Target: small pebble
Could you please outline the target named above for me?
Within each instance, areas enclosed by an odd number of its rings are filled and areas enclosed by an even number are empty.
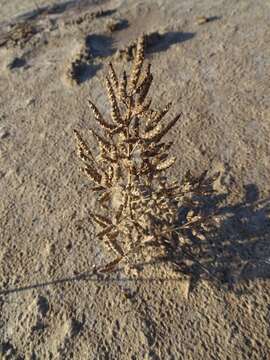
[[[210,20],[206,17],[204,16],[200,16],[196,18],[196,21],[198,25],[201,25],[206,23]]]
[[[25,105],[27,106],[34,105],[36,100],[35,98],[30,98],[26,100]]]

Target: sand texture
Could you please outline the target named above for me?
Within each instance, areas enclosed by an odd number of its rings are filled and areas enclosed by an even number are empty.
[[[0,0],[0,335],[0,359],[144,360],[256,360],[270,360],[270,221],[269,217],[270,169],[270,90],[270,3],[265,0],[167,0],[109,0],[87,0],[62,2],[37,0]],[[216,196],[207,204],[219,215],[219,227],[205,239],[194,243],[194,251],[202,267],[192,260],[187,261],[187,274],[178,273],[169,263],[146,262],[135,272],[121,267],[111,274],[91,275],[92,266],[106,263],[111,257],[96,236],[96,230],[89,218],[89,213],[99,205],[90,190],[91,184],[80,172],[73,133],[74,127],[84,134],[92,148],[96,146],[86,129],[95,126],[87,101],[89,96],[107,117],[110,110],[104,82],[109,62],[113,62],[118,73],[130,68],[134,41],[143,33],[147,35],[146,61],[151,61],[154,79],[150,94],[157,109],[172,100],[171,118],[181,111],[182,118],[166,137],[174,142],[172,154],[177,156],[176,164],[170,171],[171,176],[180,180],[189,168],[195,176],[206,170],[210,173],[221,172],[215,183]]]

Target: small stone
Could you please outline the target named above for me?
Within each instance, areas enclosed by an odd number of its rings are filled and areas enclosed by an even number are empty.
[[[196,21],[198,25],[201,25],[206,23],[210,20],[206,17],[204,16],[200,16],[198,17],[197,17]]]
[[[34,105],[36,100],[35,98],[30,98],[26,100],[25,105],[27,106]]]

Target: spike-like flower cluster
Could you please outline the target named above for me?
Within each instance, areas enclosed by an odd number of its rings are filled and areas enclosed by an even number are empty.
[[[153,78],[150,64],[143,71],[144,53],[144,37],[138,39],[137,50],[129,79],[124,71],[123,77],[119,80],[112,64],[109,64],[109,73],[106,79],[106,86],[111,107],[111,121],[105,120],[95,105],[89,99],[89,105],[100,128],[102,135],[91,129],[92,134],[98,145],[99,155],[95,158],[88,146],[76,130],[74,130],[77,142],[78,154],[84,164],[82,171],[96,184],[93,190],[99,192],[99,203],[104,210],[104,214],[91,213],[93,221],[100,227],[97,237],[110,247],[117,257],[102,269],[107,272],[124,259],[130,262],[147,244],[160,247],[170,244],[178,216],[178,202],[183,194],[183,188],[174,182],[170,182],[163,173],[177,161],[174,156],[170,157],[169,151],[173,142],[164,142],[163,138],[179,119],[180,115],[175,116],[171,121],[164,121],[165,116],[171,107],[172,103],[168,103],[163,109],[158,111],[150,109],[151,101],[147,97]]]

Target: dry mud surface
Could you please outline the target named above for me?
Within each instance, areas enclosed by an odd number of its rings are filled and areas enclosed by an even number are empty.
[[[269,145],[270,123],[269,93],[270,69],[270,6],[268,1],[230,0],[170,0],[143,1],[131,0],[54,2],[37,0],[0,0],[0,192],[0,359],[145,359],[266,360],[270,358],[270,285],[269,207],[270,149]],[[72,128],[88,128],[93,120],[86,101],[89,95],[105,114],[109,112],[103,81],[109,61],[113,61],[118,72],[130,66],[125,48],[143,32],[151,35],[147,51],[147,60],[151,61],[154,75],[154,84],[151,92],[155,107],[174,100],[171,116],[181,110],[183,118],[167,137],[175,140],[174,151],[179,158],[171,174],[180,179],[189,168],[196,175],[207,169],[222,172],[215,186],[220,199],[217,211],[223,216],[220,226],[207,245],[209,250],[199,258],[205,266],[205,271],[191,262],[189,275],[183,276],[166,264],[145,264],[137,274],[126,274],[124,270],[101,277],[91,276],[92,264],[103,264],[108,258],[95,234],[95,230],[89,219],[88,210],[96,207],[96,201],[89,191],[89,181],[79,173]],[[204,15],[210,19],[200,26],[196,19]]]

